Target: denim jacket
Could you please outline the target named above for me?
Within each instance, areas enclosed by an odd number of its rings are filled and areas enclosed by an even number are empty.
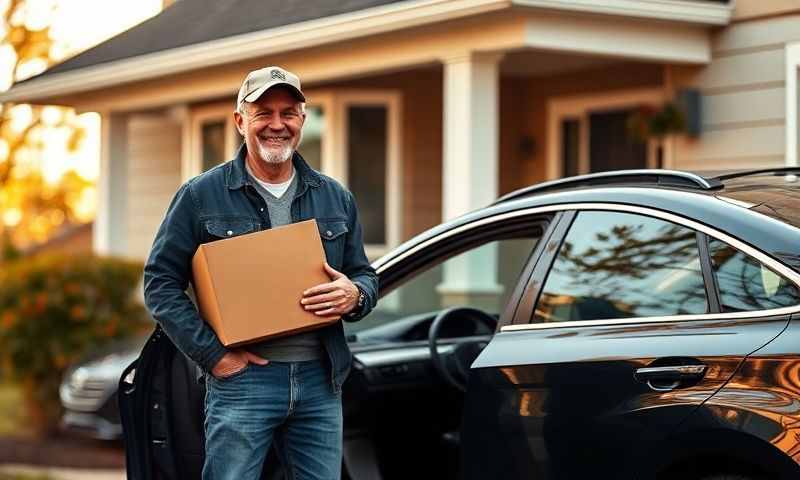
[[[144,295],[147,308],[176,346],[199,365],[202,370],[209,372],[227,351],[208,324],[202,319],[186,290],[192,279],[191,259],[200,244],[234,236],[271,228],[266,203],[252,185],[245,168],[246,147],[242,145],[235,158],[188,181],[177,192],[156,235],[144,272]],[[333,268],[344,273],[367,296],[363,308],[346,316],[344,320],[355,321],[369,313],[376,303],[378,282],[374,269],[370,266],[364,250],[361,227],[353,195],[334,180],[313,170],[298,153],[294,153],[292,160],[299,181],[297,191],[291,205],[292,223],[315,218],[318,224],[327,261]],[[350,370],[352,357],[345,338],[342,321],[320,329],[320,337],[330,360],[332,389],[338,394]]]

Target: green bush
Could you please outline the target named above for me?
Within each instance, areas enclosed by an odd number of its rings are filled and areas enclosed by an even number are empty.
[[[128,337],[152,327],[135,295],[136,288],[142,275],[142,263],[87,255],[43,255],[0,265],[0,365],[4,378],[18,381],[23,388],[30,411],[29,416],[36,430],[50,430],[56,426],[61,412],[58,394],[58,386],[67,367],[84,355],[112,341]]]

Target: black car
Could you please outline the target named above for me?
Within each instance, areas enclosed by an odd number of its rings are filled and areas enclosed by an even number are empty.
[[[471,479],[574,479],[595,478],[734,479],[800,478],[800,190],[799,169],[784,168],[704,177],[689,173],[658,170],[610,172],[560,180],[513,192],[487,207],[428,230],[375,262],[381,284],[381,307],[359,323],[345,324],[355,364],[345,387],[344,479],[466,478]],[[157,328],[137,361],[124,372],[119,386],[129,479],[199,479],[203,458],[203,385],[196,383],[195,368]],[[271,452],[262,478],[283,478]]]

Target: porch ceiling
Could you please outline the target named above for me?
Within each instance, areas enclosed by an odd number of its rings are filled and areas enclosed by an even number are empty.
[[[557,52],[528,49],[520,51],[508,52],[503,59],[501,66],[501,73],[508,76],[529,77],[536,77],[553,75],[607,66],[619,63],[618,59],[595,55],[593,56],[580,55]]]

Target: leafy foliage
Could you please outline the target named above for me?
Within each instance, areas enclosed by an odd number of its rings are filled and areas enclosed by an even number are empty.
[[[41,159],[46,141],[62,141],[66,152],[79,151],[86,137],[86,131],[72,110],[58,107],[6,104],[0,104],[0,213],[0,234],[5,228],[11,231],[10,237],[0,236],[0,244],[7,238],[19,247],[46,240],[50,234],[62,225],[87,220],[75,218],[75,207],[83,192],[92,187],[91,183],[81,178],[73,172],[60,178],[47,181],[41,170]],[[34,0],[10,0],[0,7],[3,23],[0,48],[14,54],[10,71],[0,72],[5,87],[41,71],[55,62],[52,54],[55,41],[51,38],[49,27],[31,22]]]
[[[635,140],[643,142],[650,138],[662,138],[668,135],[676,133],[684,133],[686,126],[686,118],[685,114],[678,106],[675,102],[667,102],[658,109],[648,106],[641,106],[630,116],[626,125],[629,137]]]
[[[134,293],[142,274],[142,263],[85,255],[81,256],[43,255],[7,264],[0,273],[0,359],[4,377],[34,388],[33,396],[46,410],[48,420],[56,421],[60,412],[58,385],[68,365],[91,351],[115,340],[126,338],[152,327]]]

